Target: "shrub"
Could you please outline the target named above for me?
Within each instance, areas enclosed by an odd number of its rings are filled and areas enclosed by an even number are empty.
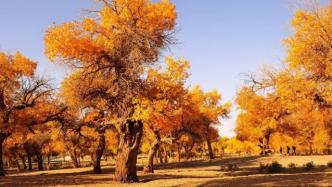
[[[310,162],[306,162],[308,163],[304,164],[304,168],[308,171],[312,170],[315,166],[313,162],[312,161]]]
[[[288,168],[296,168],[296,164],[291,162],[291,163],[288,164]]]
[[[273,164],[268,165],[267,168],[268,173],[276,173],[281,172],[282,168],[282,165],[276,161],[275,161],[273,162],[271,163]]]
[[[226,168],[224,166],[220,166],[220,170],[222,171],[226,171]]]
[[[332,167],[332,161],[329,161],[327,164],[328,167]]]
[[[220,167],[220,170],[223,171],[234,171],[238,169],[238,166],[235,164],[228,164],[227,167],[223,166]]]
[[[266,164],[260,163],[259,170],[260,172],[275,173],[281,172],[282,168],[282,165],[279,163],[275,161],[270,164]]]
[[[267,167],[268,166],[263,163],[260,163],[259,167],[259,171],[262,172],[264,172],[266,169]]]
[[[229,164],[228,167],[228,171],[234,171],[238,169],[237,165],[235,164]]]

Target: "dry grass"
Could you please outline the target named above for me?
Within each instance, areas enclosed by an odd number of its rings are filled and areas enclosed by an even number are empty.
[[[332,156],[273,156],[269,157],[242,157],[218,159],[211,161],[194,161],[159,165],[154,174],[145,174],[139,170],[140,183],[132,184],[120,184],[112,181],[114,171],[114,167],[107,167],[103,168],[103,174],[96,175],[91,173],[91,168],[69,169],[24,173],[12,174],[6,177],[0,179],[0,186],[72,186],[76,185],[85,186],[128,186],[132,187],[137,186],[288,186],[311,185],[328,186],[332,185],[332,169],[325,167],[320,167],[308,172],[301,169],[285,169],[282,173],[274,174],[262,174],[258,172],[259,163],[270,163],[273,161],[279,161],[285,168],[291,161],[301,167],[305,163],[311,161],[318,165],[326,165],[328,161],[332,160]],[[238,165],[240,169],[234,172],[227,172],[219,170],[221,166],[226,166],[229,164],[234,164]]]

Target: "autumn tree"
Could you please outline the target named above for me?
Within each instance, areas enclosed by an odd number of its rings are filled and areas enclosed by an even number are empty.
[[[20,131],[26,129],[31,129],[32,126],[45,123],[54,119],[57,114],[63,110],[61,109],[54,110],[50,105],[44,105],[46,101],[49,104],[53,89],[47,80],[36,78],[34,75],[37,63],[30,60],[22,55],[18,51],[15,55],[11,55],[3,53],[0,53],[0,63],[1,67],[0,72],[0,146],[0,155],[2,155],[2,146],[5,140],[16,131]],[[3,164],[2,160],[0,158],[0,175],[4,175]],[[39,110],[40,112],[45,109],[47,113],[41,117],[35,112]]]
[[[179,129],[180,126],[179,121],[179,115],[181,111],[180,104],[187,91],[185,87],[185,82],[189,75],[188,71],[189,67],[189,62],[185,60],[175,60],[169,57],[165,59],[167,67],[163,70],[159,67],[149,69],[147,79],[145,83],[146,90],[138,102],[139,102],[135,115],[140,116],[145,121],[147,128],[151,135],[153,140],[148,158],[148,163],[145,168],[145,172],[153,172],[153,166],[154,158],[158,150],[160,151],[161,147],[161,144],[171,144],[173,140],[172,133]]]
[[[145,79],[143,75],[146,71],[146,67],[153,64],[157,61],[161,49],[165,48],[171,41],[171,34],[175,25],[176,14],[175,10],[175,6],[168,1],[163,1],[154,3],[147,0],[136,0],[132,1],[122,0],[115,0],[111,2],[107,1],[103,1],[103,6],[98,12],[97,17],[86,17],[81,21],[70,22],[59,25],[52,25],[48,30],[45,37],[45,43],[46,47],[45,54],[53,61],[65,64],[71,67],[77,68],[75,75],[80,81],[78,97],[83,103],[87,103],[87,107],[98,109],[106,112],[105,115],[112,119],[119,130],[120,136],[120,140],[116,163],[115,180],[125,182],[138,181],[136,166],[138,150],[143,132],[143,124],[141,120],[133,118],[135,106],[134,100],[144,90],[142,86]]]

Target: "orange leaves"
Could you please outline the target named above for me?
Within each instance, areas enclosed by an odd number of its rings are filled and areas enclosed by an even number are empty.
[[[147,0],[116,0],[113,2],[114,6],[112,7],[105,7],[101,10],[100,14],[101,20],[101,26],[104,28],[110,28],[114,27],[119,30],[124,29],[128,31],[135,32],[132,27],[134,26],[147,32],[155,33],[158,32],[162,32],[166,30],[172,30],[175,25],[175,20],[177,16],[175,10],[175,6],[168,1],[169,0],[164,0],[160,2],[152,3]]]
[[[331,40],[332,26],[330,22],[332,17],[331,10],[332,5],[331,3],[326,7],[320,7],[316,9],[311,11],[303,10],[299,10],[296,12],[292,21],[292,25],[295,31],[294,35],[290,36],[285,42],[288,51],[287,60],[291,67],[300,68],[305,68],[305,70],[315,74],[320,77],[332,76],[330,59],[332,58],[331,45],[330,47]]]
[[[0,80],[1,84],[7,83],[9,87],[14,85],[17,84],[19,77],[23,76],[32,77],[34,74],[37,64],[37,63],[32,61],[24,56],[19,52],[16,52],[15,56],[10,55],[0,52],[0,67],[1,65],[0,74]]]
[[[47,57],[53,61],[58,61],[68,65],[86,65],[92,61],[96,61],[98,57],[103,53],[114,54],[118,55],[119,45],[123,45],[123,42],[135,42],[129,45],[142,45],[136,43],[133,37],[140,37],[149,42],[155,43],[159,47],[163,47],[165,32],[172,30],[175,25],[176,14],[175,10],[175,6],[168,1],[163,1],[156,3],[152,3],[146,0],[118,0],[113,2],[111,7],[107,6],[103,7],[98,14],[99,18],[84,18],[82,22],[77,21],[73,22],[64,23],[60,25],[52,25],[48,30],[45,36],[45,53]],[[140,50],[136,48],[131,51]]]

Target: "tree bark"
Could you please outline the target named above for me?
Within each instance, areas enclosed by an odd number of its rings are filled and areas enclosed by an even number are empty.
[[[155,137],[155,139],[153,143],[149,152],[148,159],[148,164],[145,168],[144,171],[148,173],[154,173],[154,158],[156,153],[160,146],[160,135],[158,131],[154,131]]]
[[[38,170],[40,170],[40,171],[44,170],[43,163],[43,155],[41,153],[37,152],[36,154],[38,165]]]
[[[79,168],[80,166],[79,161],[78,163],[78,159],[75,149],[73,152],[75,153],[71,153],[70,156],[73,164],[75,168]]]
[[[21,171],[21,167],[20,166],[19,161],[16,157],[15,160],[15,164],[17,168],[17,171]]]
[[[0,137],[0,176],[5,176],[4,165],[2,157],[3,157],[3,140],[4,142],[3,138]]]
[[[26,170],[27,169],[26,160],[24,155],[19,154],[19,156],[23,165],[23,169]]]
[[[143,132],[143,122],[139,121],[128,120],[127,122],[121,125],[120,130],[120,142],[117,157],[115,171],[115,175],[114,180],[117,181],[126,183],[131,182],[138,182],[139,180],[137,174],[137,170],[136,166],[137,162],[137,157],[142,136]]]
[[[32,154],[28,153],[27,158],[28,156],[28,169],[31,170],[32,170]]]
[[[8,133],[0,133],[0,176],[5,176],[4,166],[3,159],[3,144],[6,138],[10,136],[10,134]]]
[[[181,160],[181,145],[179,145],[177,147],[177,151],[178,155],[177,158],[179,163]]]
[[[101,173],[101,159],[105,149],[106,144],[105,139],[105,129],[103,128],[99,128],[101,129],[98,129],[99,140],[98,141],[98,146],[95,152],[93,158],[94,156],[93,169],[94,173],[99,174]]]
[[[208,149],[210,159],[214,159],[214,156],[211,144],[211,142],[210,138],[207,134],[206,138]]]
[[[168,152],[165,144],[163,148],[164,154],[164,159],[165,163],[168,163]]]

